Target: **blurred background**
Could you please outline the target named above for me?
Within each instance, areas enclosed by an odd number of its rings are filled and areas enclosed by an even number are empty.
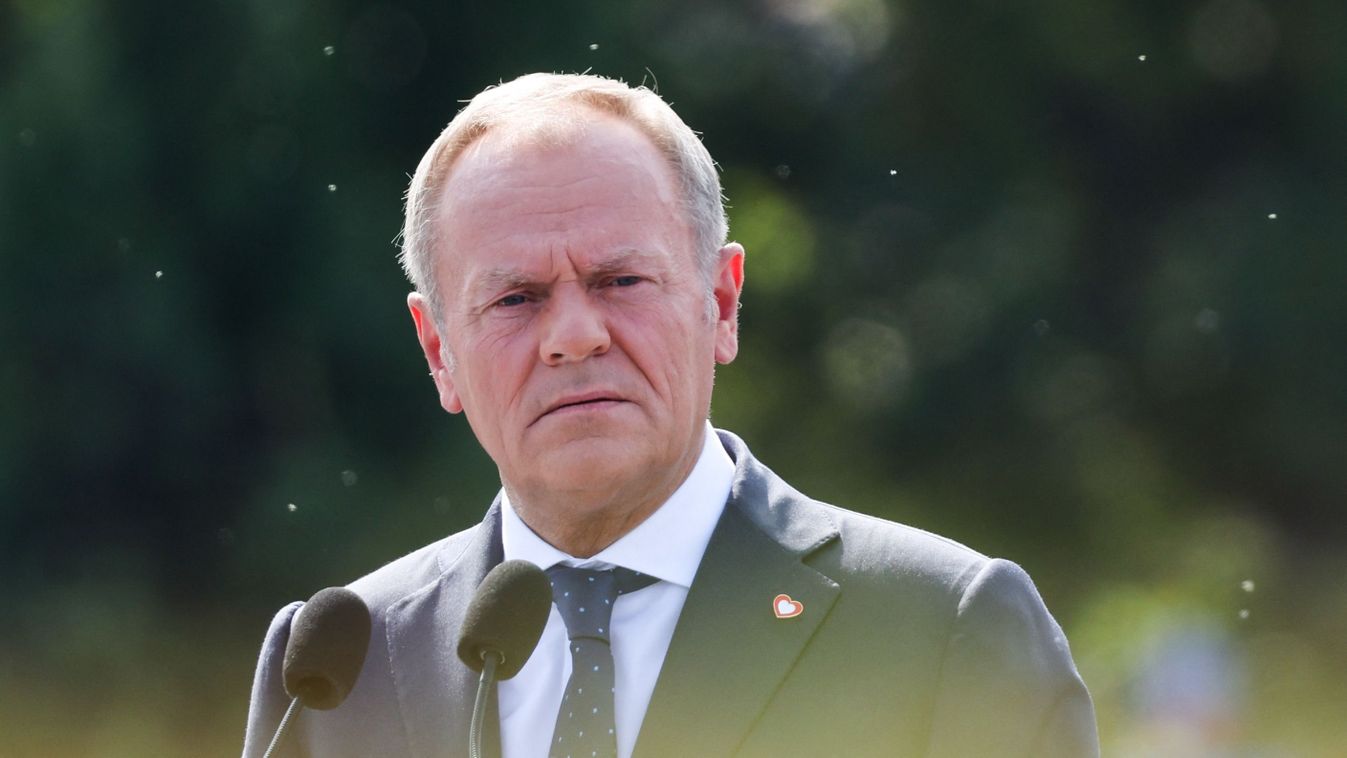
[[[733,236],[749,249],[740,359],[719,373],[713,421],[744,436],[759,457],[813,496],[938,532],[1025,566],[1067,632],[1096,703],[1107,756],[1339,756],[1347,754],[1347,522],[1339,514],[1347,489],[1347,8],[1340,0],[1052,0],[1020,5],[982,0],[806,0],[471,3],[405,0],[0,0],[0,756],[237,756],[257,649],[273,611],[477,521],[499,483],[462,419],[441,413],[410,324],[394,247],[408,174],[462,101],[488,85],[533,70],[593,72],[655,87],[703,137],[723,168]]]

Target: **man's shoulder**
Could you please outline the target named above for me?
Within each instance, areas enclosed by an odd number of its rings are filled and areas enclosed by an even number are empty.
[[[383,610],[406,597],[437,583],[471,547],[485,525],[478,523],[406,554],[359,578],[346,586],[362,597],[376,616]]]
[[[796,514],[810,513],[833,524],[833,536],[803,556],[805,563],[838,584],[854,601],[871,608],[886,607],[899,616],[918,612],[952,619],[966,603],[972,590],[992,577],[998,577],[997,585],[1015,594],[1034,593],[1032,581],[1016,564],[986,555],[952,539],[916,527],[850,510],[836,505],[802,496],[795,504]]]
[[[955,540],[906,524],[847,509],[830,503],[810,499],[810,506],[824,510],[837,526],[839,539],[853,558],[852,562],[885,576],[918,574],[955,580],[984,567],[992,558]]]
[[[759,530],[779,549],[796,556],[831,585],[834,599],[821,601],[826,611],[808,649],[814,663],[801,671],[850,672],[842,678],[867,706],[831,714],[845,740],[866,732],[871,745],[917,733],[912,750],[932,755],[1098,755],[1092,704],[1072,660],[1066,638],[1044,604],[1031,579],[1019,566],[918,528],[864,514],[805,496],[753,457],[741,439],[721,431],[720,438],[737,465],[731,499],[740,530]],[[815,713],[829,709],[839,693],[812,675],[808,686],[794,690]],[[811,733],[792,733],[801,711],[782,707],[780,718],[766,727],[772,735],[807,741]],[[894,714],[921,713],[914,722],[898,717],[878,727],[874,720],[845,721],[849,713],[889,707]],[[821,704],[807,695],[821,688],[829,694]],[[885,683],[877,689],[858,686],[861,681]]]
[[[929,582],[960,592],[971,578],[993,561],[989,557],[954,540],[908,525],[862,513],[804,495],[752,455],[744,442],[732,434],[720,430],[722,442],[736,463],[736,479],[733,498],[752,523],[784,546],[809,556],[810,564],[826,564],[845,576],[876,581]]]

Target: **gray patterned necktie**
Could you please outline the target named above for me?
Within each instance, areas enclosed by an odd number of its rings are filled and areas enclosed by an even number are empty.
[[[656,582],[657,578],[619,567],[607,570],[595,570],[556,565],[546,572],[552,583],[554,601],[567,627],[572,664],[572,672],[559,709],[550,750],[552,758],[616,758],[614,699],[614,661],[610,645],[610,627],[612,607],[618,596],[638,590]]]

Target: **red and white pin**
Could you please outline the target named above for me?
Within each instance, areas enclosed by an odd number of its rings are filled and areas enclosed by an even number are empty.
[[[783,593],[777,595],[773,600],[773,612],[778,619],[783,619],[792,618],[801,615],[804,608],[803,603],[792,599],[788,594]]]

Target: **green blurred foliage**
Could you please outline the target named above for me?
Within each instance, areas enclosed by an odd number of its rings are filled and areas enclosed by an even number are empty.
[[[703,136],[723,168],[734,236],[748,248],[740,358],[719,371],[713,419],[744,436],[762,459],[816,497],[939,532],[1027,567],[1066,630],[1097,703],[1107,755],[1339,755],[1347,739],[1347,569],[1341,504],[1347,492],[1347,311],[1341,292],[1347,277],[1347,6],[1330,0],[945,4],[921,0],[756,0],[749,2],[506,4],[268,0],[177,4],[154,0],[9,0],[0,4],[0,590],[0,756],[236,755],[256,648],[272,611],[477,520],[499,483],[463,421],[440,412],[409,326],[394,248],[407,174],[461,102],[488,84],[533,70],[590,71],[655,86]]]

